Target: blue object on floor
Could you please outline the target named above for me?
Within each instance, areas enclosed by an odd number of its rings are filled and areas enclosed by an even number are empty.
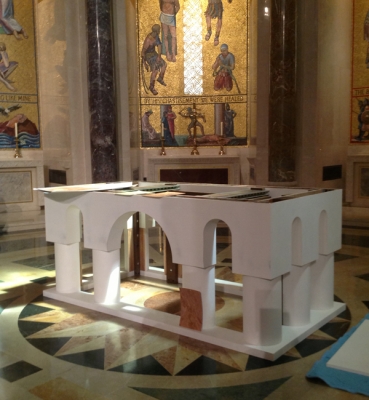
[[[369,396],[369,377],[367,376],[332,368],[326,366],[327,363],[340,348],[345,343],[361,324],[365,320],[369,320],[369,314],[367,314],[360,322],[359,324],[352,328],[343,336],[324,354],[320,360],[316,362],[306,376],[308,378],[318,378],[322,380],[331,387],[341,389],[353,393],[363,394]]]

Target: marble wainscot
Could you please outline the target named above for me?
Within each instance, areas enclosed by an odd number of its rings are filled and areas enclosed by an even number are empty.
[[[55,243],[56,287],[44,291],[45,296],[162,329],[255,356],[271,360],[276,359],[345,309],[345,304],[334,302],[334,252],[341,248],[342,191],[287,188],[253,188],[247,186],[191,184],[177,184],[175,192],[149,194],[143,190],[154,184],[143,182],[136,187],[137,193],[127,193],[127,188],[120,191],[72,191],[48,191],[45,195],[46,240]],[[120,251],[122,234],[133,215],[138,212],[148,214],[160,224],[170,244],[173,262],[182,265],[181,304],[181,316],[124,303],[120,299]],[[238,332],[215,326],[215,299],[216,227],[219,219],[227,224],[232,234],[232,272],[242,275],[243,282],[239,289],[243,304],[243,332]],[[84,247],[92,249],[93,259],[94,294],[81,292],[80,261],[79,252],[82,233],[80,213],[82,214]]]
[[[0,161],[0,233],[44,228],[44,217],[42,209],[44,196],[39,192],[34,192],[34,187],[39,187],[44,185],[44,169],[42,161],[18,159],[14,160]]]

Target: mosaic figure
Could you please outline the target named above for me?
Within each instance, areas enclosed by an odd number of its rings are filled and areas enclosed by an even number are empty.
[[[359,100],[358,103],[360,111],[359,110],[358,117],[358,125],[359,135],[354,138],[359,141],[365,140],[365,138],[369,133],[369,99],[366,98],[364,101]]]
[[[148,139],[152,140],[157,139],[158,135],[156,131],[152,125],[151,124],[149,119],[153,112],[152,110],[148,110],[148,111],[144,113],[141,119],[141,127],[142,133],[147,135],[148,137]]]
[[[13,0],[0,0],[0,24],[6,34],[10,35],[14,35],[15,39],[21,40],[23,35],[23,38],[27,39],[28,35],[22,26],[15,20],[14,15],[14,11]]]
[[[232,71],[234,70],[235,66],[235,58],[233,54],[228,51],[228,44],[222,44],[220,48],[221,52],[217,57],[212,67],[213,68],[214,84],[214,90],[217,91],[224,89],[231,91],[233,87],[233,82],[234,80],[238,90],[237,80],[236,81]]]
[[[194,129],[194,132],[197,126],[200,128],[202,136],[204,136],[204,128],[203,126],[198,120],[200,117],[205,123],[206,121],[205,115],[199,112],[194,108],[189,107],[180,111],[179,113],[182,117],[191,119],[187,129],[190,138],[191,137],[192,137],[191,129]]]
[[[172,106],[169,105],[167,109],[167,117],[169,126],[169,130],[172,138],[174,139],[175,131],[175,125],[174,121],[177,117],[175,113],[172,109]]]
[[[171,132],[170,127],[170,122],[169,111],[164,111],[163,114],[161,122],[162,122],[163,128],[163,133],[165,141],[165,144],[168,146],[178,146],[178,144],[175,139]]]
[[[222,0],[208,0],[208,5],[205,14],[207,29],[207,33],[205,37],[206,41],[210,40],[212,34],[212,30],[211,19],[217,19],[216,26],[216,30],[214,40],[214,46],[217,46],[219,43],[219,38],[221,30],[222,25],[223,7]],[[232,2],[232,0],[228,0],[228,4]]]
[[[0,82],[4,84],[10,91],[16,91],[16,88],[12,85],[8,79],[8,76],[17,68],[18,64],[18,62],[14,61],[9,61],[9,57],[7,52],[5,43],[1,42],[0,43]]]
[[[17,105],[14,105],[7,107],[0,106],[0,113],[5,116],[9,116],[10,113],[19,109],[22,107],[20,104],[15,104]]]
[[[234,133],[234,118],[236,117],[237,113],[233,110],[231,109],[229,104],[227,103],[225,107],[225,112],[224,116],[225,120],[224,122],[225,134],[226,137],[231,137],[235,136]]]
[[[364,22],[364,40],[368,43],[367,48],[366,58],[365,62],[368,69],[369,67],[369,11],[368,9]]]
[[[176,62],[177,47],[176,28],[176,15],[180,9],[179,0],[159,0],[161,13],[159,18],[161,23],[163,39],[162,50],[162,54],[166,54],[166,60],[172,62]]]
[[[158,74],[159,76],[157,80],[161,85],[166,86],[166,84],[164,81],[164,77],[167,66],[166,62],[161,58],[161,48],[162,44],[159,37],[160,33],[160,25],[156,24],[152,26],[152,30],[145,39],[142,47],[141,54],[142,65],[147,72],[151,72],[150,80],[150,84],[148,90],[154,95],[159,94],[155,88],[155,81]],[[142,71],[143,84],[146,92],[147,88],[144,75],[144,71]]]

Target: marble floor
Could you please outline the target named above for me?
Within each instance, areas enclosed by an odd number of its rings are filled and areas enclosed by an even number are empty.
[[[343,247],[335,256],[335,296],[347,304],[347,310],[274,362],[264,360],[145,326],[42,297],[43,289],[54,285],[54,256],[52,244],[46,242],[44,230],[4,234],[0,236],[0,400],[58,399],[129,399],[136,400],[233,399],[269,399],[358,399],[367,397],[330,388],[320,381],[308,381],[305,376],[312,366],[332,344],[352,326],[358,323],[369,311],[369,227],[345,224],[343,230]],[[178,287],[158,280],[142,278],[122,281],[121,296],[130,303],[158,309],[164,312],[180,313]],[[218,292],[216,319],[218,325],[237,330],[242,330],[242,316],[239,298]],[[218,278],[237,282],[240,278],[231,273],[231,252],[227,230],[220,231],[218,237],[216,274]],[[91,271],[91,254],[86,249],[83,253],[84,278],[88,281]],[[156,262],[157,243],[152,239],[152,264]]]

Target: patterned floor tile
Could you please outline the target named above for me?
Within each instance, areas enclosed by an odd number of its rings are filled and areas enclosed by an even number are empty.
[[[350,310],[346,310],[274,362],[259,359],[245,354],[232,351],[131,322],[122,320],[45,298],[41,296],[23,308],[18,320],[20,331],[28,342],[34,346],[35,364],[44,365],[45,359],[53,372],[60,367],[72,371],[68,381],[62,377],[43,383],[46,370],[32,377],[40,369],[22,361],[24,356],[12,350],[8,353],[12,358],[1,365],[8,366],[8,370],[1,369],[0,378],[6,373],[9,380],[0,379],[0,399],[3,385],[24,387],[39,378],[41,383],[29,391],[42,400],[56,399],[102,400],[98,393],[111,389],[114,396],[105,395],[107,400],[125,398],[141,400],[151,399],[166,400],[208,399],[235,400],[242,399],[286,398],[286,389],[298,392],[303,399],[333,398],[332,389],[306,382],[303,370],[318,357],[314,354],[335,342],[351,321]],[[358,279],[354,295],[351,288],[346,292],[344,283],[348,276],[354,276],[351,270],[364,280],[369,280],[369,268],[364,269],[368,250],[362,246],[369,239],[357,240],[355,232],[343,238],[349,244],[357,243],[356,249],[344,250],[336,256],[337,265],[335,278],[342,289],[340,294],[344,300],[347,295],[356,319],[369,305],[369,300],[366,289],[367,283]],[[218,236],[222,245],[218,250],[218,264],[222,264],[217,271],[231,264],[230,236]],[[6,303],[0,303],[0,333],[2,321],[11,317],[11,310],[1,313],[1,308],[9,307],[8,298],[16,299],[19,292],[18,287],[15,292],[2,292],[1,297]],[[32,277],[35,284],[21,289],[26,296],[29,288],[41,292],[46,273],[35,269]],[[140,297],[139,291],[144,289],[144,284],[127,281],[124,290]],[[231,313],[232,330],[238,326],[242,331],[242,320]],[[25,248],[22,242],[19,246],[8,242],[7,252]],[[90,392],[85,385],[87,381],[102,389]],[[360,398],[350,393],[347,397],[340,393],[342,399]],[[28,375],[31,377],[17,384],[17,380]],[[3,253],[5,261],[10,256],[0,250],[0,260]],[[156,261],[157,255],[153,248],[152,261]],[[91,261],[91,250],[84,260]],[[133,396],[122,397],[122,393],[128,393]],[[117,389],[112,390],[111,384],[117,384]],[[8,273],[6,261],[3,272]],[[18,312],[15,308],[14,318],[18,318]],[[259,383],[245,384],[240,383],[255,381]],[[222,311],[235,309],[223,307]],[[350,261],[339,265],[344,259]],[[38,239],[31,242],[40,244]]]
[[[88,351],[80,353],[70,354],[62,356],[58,356],[59,359],[83,366],[103,370],[104,368],[104,357],[105,349],[97,349],[99,350]]]
[[[357,256],[350,255],[339,253],[335,253],[334,256],[334,261],[337,262],[344,261],[350,259],[357,258]]]
[[[39,398],[43,400],[64,400],[71,399],[75,400],[79,399],[88,400],[107,400],[108,398],[98,394],[98,393],[90,391],[85,388],[64,379],[60,377],[57,378],[37,386],[31,389],[30,392]]]
[[[25,377],[33,374],[42,370],[40,368],[29,363],[24,361],[20,361],[2,368],[0,368],[0,377],[10,382],[14,382]]]
[[[65,337],[61,337],[63,338],[57,338],[35,339],[28,339],[28,342],[35,347],[43,352],[48,354],[50,355],[54,355],[72,338]]]
[[[139,359],[133,361],[116,367],[109,370],[111,371],[122,372],[126,373],[139,374],[150,375],[169,376],[171,375],[154,357],[150,356],[146,356],[146,357]]]
[[[6,307],[19,297],[20,296],[17,296],[15,297],[2,300],[0,300],[0,315]]]
[[[358,278],[362,279],[366,281],[369,281],[369,273],[365,274],[364,274],[356,276]]]
[[[30,303],[32,304],[28,304],[22,311],[19,316],[19,319],[27,318],[28,317],[33,316],[53,310],[53,308],[44,307],[34,304]],[[34,302],[40,301],[42,297],[40,297],[36,299],[35,298]]]
[[[296,345],[295,347],[302,357],[306,357],[311,355],[324,349],[335,343],[335,340],[329,340],[319,339],[321,340],[311,339],[308,338]]]
[[[350,326],[350,321],[345,321],[341,322],[329,322],[319,329],[332,337],[336,339],[340,338],[349,328]]]
[[[176,374],[176,376],[204,375],[222,374],[224,373],[239,372],[239,369],[233,368],[225,364],[219,362],[211,358],[205,357],[206,356],[201,356],[185,368]]]
[[[369,236],[356,235],[348,234],[342,234],[342,244],[345,245],[355,246],[362,247],[369,247]]]
[[[295,361],[301,358],[302,357],[293,357],[284,355],[275,360],[276,361],[271,361],[252,356],[249,357],[245,370],[247,371],[271,367],[278,365],[284,364],[290,362]]]
[[[94,311],[81,309],[81,312],[69,313],[65,310],[61,310],[45,307],[30,303],[21,312],[19,322],[19,330],[27,340],[41,351],[69,362],[94,368],[139,374],[188,376],[215,375],[268,367],[294,361],[300,357],[305,357],[323,349],[330,345],[349,328],[351,315],[347,310],[295,347],[295,353],[290,352],[273,363],[253,360],[246,355],[188,338],[105,315]],[[122,286],[127,292],[138,293],[141,298],[147,289],[142,278],[139,283],[133,280],[124,282]],[[150,295],[148,299],[154,299],[153,303],[157,308],[167,296]],[[223,311],[229,316],[223,298],[221,304],[217,300],[217,310]],[[175,292],[173,300],[177,301],[179,293]],[[241,366],[236,362],[241,359]],[[34,301],[42,301],[41,297]],[[341,301],[336,296],[335,301]],[[151,288],[147,293],[152,293]]]
[[[260,400],[264,399],[290,379],[290,377],[263,382],[229,387],[224,387],[201,389],[164,389],[131,387],[134,389],[159,400],[189,400],[187,399],[196,400]]]
[[[53,325],[53,323],[34,322],[30,321],[25,321],[19,320],[18,323],[18,327],[21,334],[26,338],[48,327]]]

